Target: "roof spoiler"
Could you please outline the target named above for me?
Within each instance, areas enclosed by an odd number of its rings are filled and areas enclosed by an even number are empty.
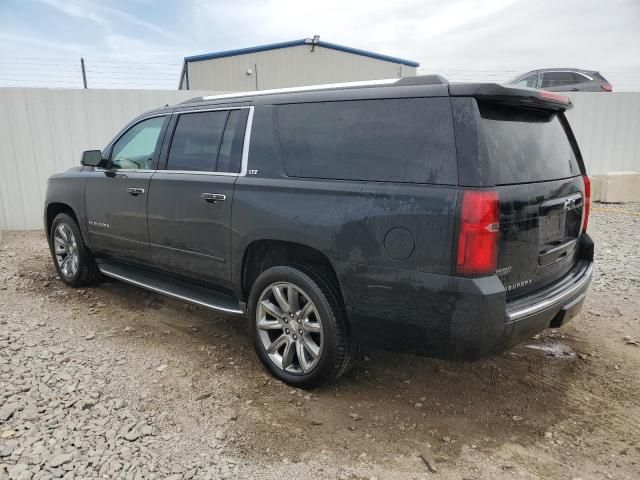
[[[449,91],[451,96],[470,96],[480,100],[495,103],[499,103],[508,105],[559,111],[564,111],[572,108],[573,105],[568,97],[554,92],[525,88],[517,88],[496,84],[479,83],[469,84],[449,84]]]

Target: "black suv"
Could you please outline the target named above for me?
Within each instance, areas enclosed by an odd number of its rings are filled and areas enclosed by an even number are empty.
[[[77,288],[95,281],[101,274],[231,315],[248,316],[252,339],[260,361],[277,377],[294,386],[315,387],[339,377],[348,368],[358,341],[446,358],[469,360],[498,353],[548,327],[559,327],[579,310],[592,276],[593,244],[586,232],[591,189],[576,142],[563,112],[572,105],[560,94],[488,84],[449,84],[437,75],[363,85],[352,84],[204,97],[145,113],[126,126],[103,151],[84,151],[81,166],[50,178],[43,217],[56,269],[64,282]]]

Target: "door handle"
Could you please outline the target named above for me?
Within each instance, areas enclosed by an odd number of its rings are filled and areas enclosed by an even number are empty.
[[[226,200],[226,195],[217,193],[202,193],[201,196],[202,199],[209,203],[214,203],[221,202]]]
[[[131,195],[134,196],[138,196],[145,193],[145,190],[142,188],[129,187],[131,188],[127,188],[127,192]]]

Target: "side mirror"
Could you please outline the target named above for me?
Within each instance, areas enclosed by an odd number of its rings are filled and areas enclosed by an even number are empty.
[[[84,166],[89,166],[94,167],[99,165],[102,161],[102,154],[100,150],[90,150],[82,152],[82,156],[81,163]]]

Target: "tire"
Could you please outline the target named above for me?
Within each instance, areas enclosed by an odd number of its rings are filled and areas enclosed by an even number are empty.
[[[329,274],[320,268],[305,266],[275,266],[261,273],[252,286],[249,301],[249,329],[258,358],[273,376],[294,387],[309,389],[317,388],[335,380],[347,371],[354,353],[354,343],[350,335],[339,288]],[[278,290],[285,301],[285,309],[276,294]],[[295,351],[287,355],[287,347]],[[275,351],[268,347],[278,347]]]
[[[77,288],[93,284],[99,279],[99,271],[93,257],[86,247],[76,221],[68,213],[60,213],[53,220],[49,234],[49,244],[55,267],[60,278],[65,284]]]

